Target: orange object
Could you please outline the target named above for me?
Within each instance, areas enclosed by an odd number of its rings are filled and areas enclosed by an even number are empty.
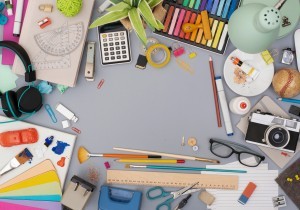
[[[50,18],[47,17],[42,20],[38,22],[38,26],[39,25],[41,29],[43,29],[52,23]]]
[[[204,32],[204,36],[206,40],[211,40],[212,38],[212,36],[210,24],[208,13],[205,9],[204,11],[201,11],[202,23]]]
[[[0,133],[0,145],[4,147],[9,147],[17,145],[25,144],[29,144],[36,143],[38,140],[39,136],[37,130],[34,128],[29,128],[27,129],[19,130],[3,132],[4,133]]]
[[[191,11],[187,11],[184,19],[183,24],[188,23],[190,19],[191,13]],[[181,30],[179,36],[180,38],[184,38],[185,34],[185,32]]]
[[[66,157],[61,157],[61,158],[57,163],[58,166],[63,167],[65,166],[65,163]]]
[[[196,37],[198,30],[194,30],[196,31],[193,31],[190,39],[191,41],[195,41],[196,39]],[[198,14],[195,24],[197,25],[200,24],[201,20],[201,16],[202,15]]]
[[[197,15],[195,14],[197,13],[192,13],[191,18],[189,22],[189,23],[194,24],[196,20]],[[188,40],[189,38],[190,40],[191,32],[184,32],[186,33],[184,38]]]
[[[203,28],[203,26],[204,25],[200,24],[184,23],[182,26],[182,31],[184,31],[186,33],[190,33],[194,31],[200,29],[198,28]]]

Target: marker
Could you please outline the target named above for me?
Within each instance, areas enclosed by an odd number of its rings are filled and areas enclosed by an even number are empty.
[[[10,16],[14,15],[13,14],[13,7],[12,0],[6,0],[4,1],[6,6],[7,11],[7,15]]]
[[[15,16],[13,32],[13,36],[18,37],[20,36],[21,30],[22,20],[22,16],[23,10],[24,0],[18,0],[17,3],[16,12]]]
[[[222,112],[224,122],[226,130],[228,136],[232,136],[234,135],[232,127],[232,125],[230,117],[228,105],[224,90],[224,89],[221,76],[216,76],[218,77],[215,77],[216,84],[219,98],[219,100]]]
[[[277,98],[277,100],[285,102],[293,103],[297,104],[300,104],[300,100],[296,99],[284,98]]]

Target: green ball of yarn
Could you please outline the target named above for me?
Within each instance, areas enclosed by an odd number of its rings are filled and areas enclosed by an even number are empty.
[[[70,17],[76,16],[80,11],[82,7],[82,0],[57,0],[57,2],[56,2],[58,10],[60,10],[65,16]]]

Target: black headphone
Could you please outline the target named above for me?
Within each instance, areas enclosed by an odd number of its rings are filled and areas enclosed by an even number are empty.
[[[31,116],[41,109],[42,105],[42,96],[38,89],[34,87],[31,83],[36,80],[36,76],[35,72],[32,68],[32,64],[28,55],[24,48],[17,43],[12,41],[0,41],[0,47],[7,48],[11,50],[20,58],[22,62],[25,67],[25,81],[30,84],[26,86],[20,88],[16,91],[8,91],[2,94],[0,93],[2,108],[3,111],[6,116],[19,120],[22,114],[28,114]]]

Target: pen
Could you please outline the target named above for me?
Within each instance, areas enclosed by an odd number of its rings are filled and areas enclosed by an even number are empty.
[[[8,16],[12,16],[13,14],[13,9],[12,11],[13,5],[12,4],[12,0],[5,0],[6,10],[7,8],[7,14]]]
[[[179,159],[119,159],[115,160],[116,162],[125,163],[142,163],[155,164],[153,163],[162,164],[181,164],[185,163],[185,160]]]
[[[300,104],[300,100],[299,99],[295,99],[283,98],[277,98],[277,100],[285,102],[296,103],[296,104]]]
[[[13,32],[13,36],[19,37],[21,32],[22,19],[22,15],[23,11],[24,0],[18,0],[17,2],[15,18],[14,23]]]
[[[233,132],[232,125],[229,112],[228,105],[225,94],[223,85],[221,76],[217,76],[219,77],[215,77],[216,84],[220,103],[223,116],[223,118],[226,130],[228,136],[233,136]]]

